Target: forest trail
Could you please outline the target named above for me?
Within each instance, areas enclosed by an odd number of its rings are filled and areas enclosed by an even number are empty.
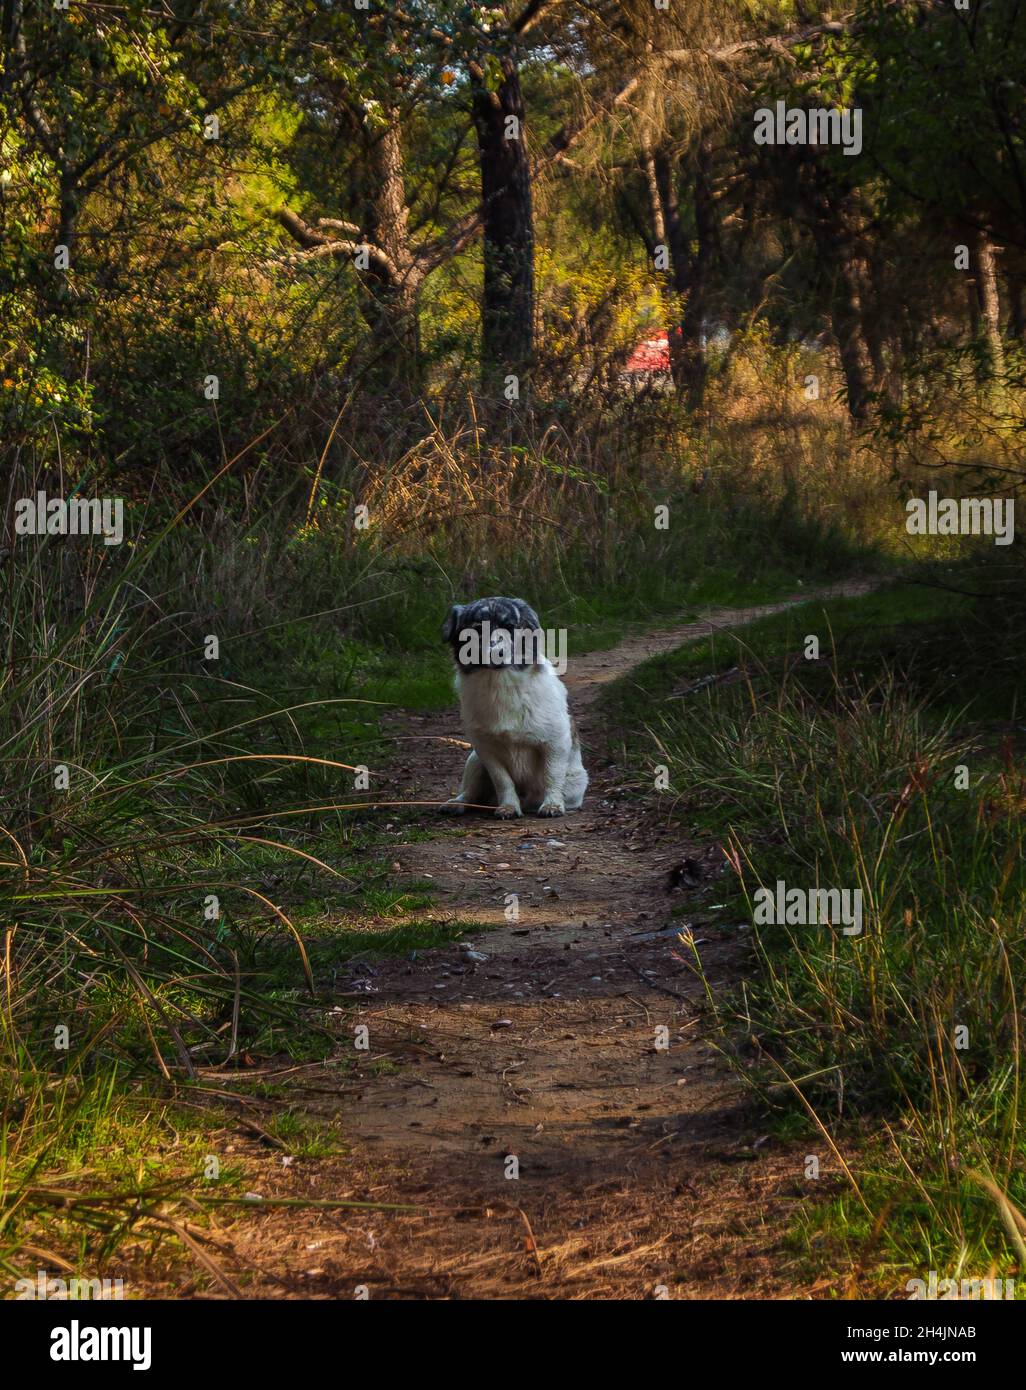
[[[655,797],[619,798],[596,699],[603,686],[654,654],[796,604],[871,589],[869,582],[843,584],[754,608],[716,610],[700,621],[632,637],[612,649],[572,659],[566,677],[592,781],[582,810],[561,819],[499,822],[484,814],[439,821],[436,835],[397,848],[403,878],[433,882],[436,904],[418,916],[483,924],[454,945],[405,957],[352,962],[336,981],[340,1005],[359,1005],[353,1025],[367,1025],[370,1046],[333,1096],[338,1069],[302,1067],[294,1103],[322,1116],[339,1115],[347,1151],[342,1157],[286,1161],[262,1151],[261,1195],[410,1204],[407,1212],[270,1208],[235,1225],[230,1241],[248,1274],[246,1295],[342,1298],[402,1298],[670,1298],[802,1296],[806,1291],[780,1241],[794,1207],[804,1195],[804,1149],[786,1149],[752,1128],[741,1087],[703,1035],[704,990],[685,962],[690,953],[678,934],[695,918],[695,945],[712,988],[737,976],[741,938],[737,922],[709,923],[710,891],[724,867],[714,846],[696,850],[666,818]],[[456,710],[437,716],[398,715],[389,726],[398,744],[388,796],[441,801],[457,786],[463,755]],[[671,888],[671,872],[688,858],[683,887]],[[510,894],[518,895],[519,920],[505,917]]]

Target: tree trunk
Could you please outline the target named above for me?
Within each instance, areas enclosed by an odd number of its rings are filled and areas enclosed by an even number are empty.
[[[522,395],[534,362],[534,238],[531,177],[525,138],[523,99],[515,61],[507,57],[501,61],[502,80],[495,91],[488,90],[482,67],[471,63],[473,93],[472,114],[478,142],[482,201],[484,274],[481,323],[482,333],[481,382],[486,392],[504,391],[506,377],[515,376]]]
[[[825,182],[825,176],[820,168],[820,190],[817,202],[814,230],[822,263],[835,267],[836,274],[831,311],[831,322],[845,380],[848,410],[854,422],[861,425],[868,417],[874,378],[874,365],[865,330],[863,298],[868,276],[868,266],[858,244],[857,221],[852,212]]]
[[[365,313],[374,338],[374,349],[382,370],[379,374],[400,394],[417,393],[423,383],[419,331],[419,291],[423,276],[410,247],[408,236],[409,210],[406,197],[401,125],[398,113],[392,112],[385,128],[374,134],[368,148],[369,187],[366,228],[369,241],[384,254],[385,259],[373,256],[362,276],[371,294]]]
[[[900,407],[903,390],[900,321],[894,310],[895,297],[890,291],[886,268],[880,256],[871,254],[867,267],[867,278],[865,289],[872,299],[872,309],[867,309],[864,300],[862,318],[868,351],[872,362],[873,374],[872,388],[891,409]]]
[[[712,256],[714,229],[712,200],[707,176],[708,155],[705,149],[700,153],[694,188],[694,198],[698,253],[692,256],[680,209],[677,186],[677,162],[665,148],[654,151],[644,142],[640,156],[647,186],[653,249],[659,245],[666,246],[669,264],[660,286],[666,311],[671,369],[676,390],[694,411],[703,405],[706,371],[703,336],[708,272]]]
[[[849,414],[856,423],[863,423],[868,416],[873,377],[873,363],[866,339],[862,319],[862,297],[860,267],[850,245],[841,245],[837,248],[838,260],[838,292],[833,313],[833,324],[846,384]]]
[[[696,254],[690,265],[690,281],[681,329],[680,372],[688,405],[692,410],[700,410],[704,402],[707,373],[707,362],[704,337],[708,298],[708,283],[714,255],[716,227],[711,175],[711,153],[707,142],[702,141],[698,149],[693,179],[693,193],[696,237]],[[682,232],[680,239],[683,246],[687,244]]]
[[[980,327],[986,354],[984,373],[987,380],[1003,373],[1004,357],[1001,329],[996,250],[988,234],[984,230],[975,234],[973,239],[974,267],[980,311]]]
[[[59,219],[56,237],[56,245],[66,245],[70,257],[75,242],[80,204],[80,195],[76,180],[70,171],[62,169],[59,186]]]
[[[682,273],[681,255],[687,256],[687,247],[679,245],[681,233],[675,195],[672,201],[668,200],[665,182],[665,166],[669,163],[664,152],[654,155],[647,136],[642,135],[640,157],[645,180],[648,207],[650,236],[647,247],[653,262],[668,335],[669,361],[674,385],[681,391],[679,333],[683,305],[680,293],[680,281]],[[661,267],[657,259],[662,254],[666,259]]]
[[[887,302],[884,286],[883,269],[872,255],[864,267],[865,275],[860,296],[863,329],[868,353],[872,364],[872,389],[878,392],[882,389],[887,376],[887,356],[888,336],[885,306]],[[867,298],[872,300],[872,308],[866,305]]]

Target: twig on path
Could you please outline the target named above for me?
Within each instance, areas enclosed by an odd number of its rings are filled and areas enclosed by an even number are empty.
[[[652,979],[624,955],[620,952],[619,957],[624,964],[636,974],[648,987],[667,994],[677,999],[683,1003],[694,1004],[694,997],[679,992]]]
[[[522,1208],[518,1207],[516,1209],[522,1220],[527,1232],[527,1251],[533,1255],[539,1277],[543,1278],[543,1268],[537,1244],[529,1218]]]
[[[196,1258],[231,1296],[240,1300],[244,1298],[242,1290],[220,1267],[183,1225],[166,1216],[155,1216],[150,1219],[166,1226],[186,1245]]]

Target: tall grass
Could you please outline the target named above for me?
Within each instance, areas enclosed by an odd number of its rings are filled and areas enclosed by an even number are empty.
[[[229,1065],[262,1026],[293,1024],[303,1007],[291,992],[266,992],[254,968],[254,932],[289,937],[309,993],[315,988],[304,943],[266,873],[281,861],[300,863],[346,890],[346,873],[303,846],[309,804],[330,810],[353,799],[338,793],[353,782],[343,762],[305,753],[295,711],[285,710],[237,681],[217,676],[186,611],[187,575],[172,596],[154,588],[153,551],[119,552],[88,541],[34,538],[11,554],[2,617],[5,673],[0,681],[0,1100],[5,1138],[0,1170],[0,1249],[11,1260],[18,1232],[51,1204],[45,1176],[69,1158],[98,1148],[114,1113],[125,1116],[125,1095],[141,1082],[194,1080],[203,1067]],[[102,1197],[82,1207],[87,1228],[95,1224]],[[183,554],[172,531],[159,544]]]
[[[874,661],[872,634],[853,652],[858,604],[833,609],[846,638],[814,664],[803,659],[804,632],[828,633],[832,610],[768,623],[733,639],[725,636],[676,666],[677,682],[650,727],[651,761],[666,764],[679,796],[673,814],[719,837],[727,864],[728,904],[752,953],[743,986],[725,999],[709,994],[728,1054],[770,1107],[815,1120],[814,1131],[833,1157],[855,1139],[847,1170],[855,1192],[850,1202],[882,1260],[914,1271],[924,1258],[977,1269],[1019,1258],[1026,1223],[1015,1212],[1025,1202],[1026,1104],[1021,1072],[1026,982],[1025,778],[1015,749],[952,709],[937,710],[906,669]],[[754,895],[782,880],[787,887],[861,890],[865,915],[861,934],[845,934],[843,925],[760,924]],[[900,627],[908,651],[915,647],[916,628]]]

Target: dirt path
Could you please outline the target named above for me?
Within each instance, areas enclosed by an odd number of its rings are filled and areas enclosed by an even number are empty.
[[[572,660],[567,678],[592,780],[583,810],[564,819],[499,822],[484,816],[441,822],[433,838],[403,846],[396,854],[404,877],[431,880],[438,894],[434,915],[489,925],[450,948],[353,966],[339,984],[340,1002],[357,1000],[370,1045],[342,1097],[342,1126],[350,1156],[336,1160],[269,1160],[262,1194],[424,1204],[418,1213],[268,1211],[232,1234],[239,1255],[267,1271],[276,1296],[351,1297],[363,1285],[371,1297],[597,1298],[782,1296],[801,1292],[791,1261],[778,1244],[791,1210],[804,1194],[799,1153],[780,1149],[750,1127],[738,1084],[702,1036],[704,997],[677,934],[691,923],[702,962],[712,986],[737,973],[741,951],[738,924],[716,920],[717,855],[695,853],[654,806],[615,796],[619,770],[610,764],[595,701],[602,687],[651,655],[723,627],[735,627],[794,603],[872,587],[849,584],[761,607],[710,613],[704,621],[630,638],[615,648]],[[405,798],[444,799],[456,788],[462,757],[456,713],[396,719],[395,792]],[[331,1113],[322,1070],[309,1108]],[[683,887],[671,888],[671,869],[690,860]],[[509,921],[510,895],[517,895],[518,919]]]

